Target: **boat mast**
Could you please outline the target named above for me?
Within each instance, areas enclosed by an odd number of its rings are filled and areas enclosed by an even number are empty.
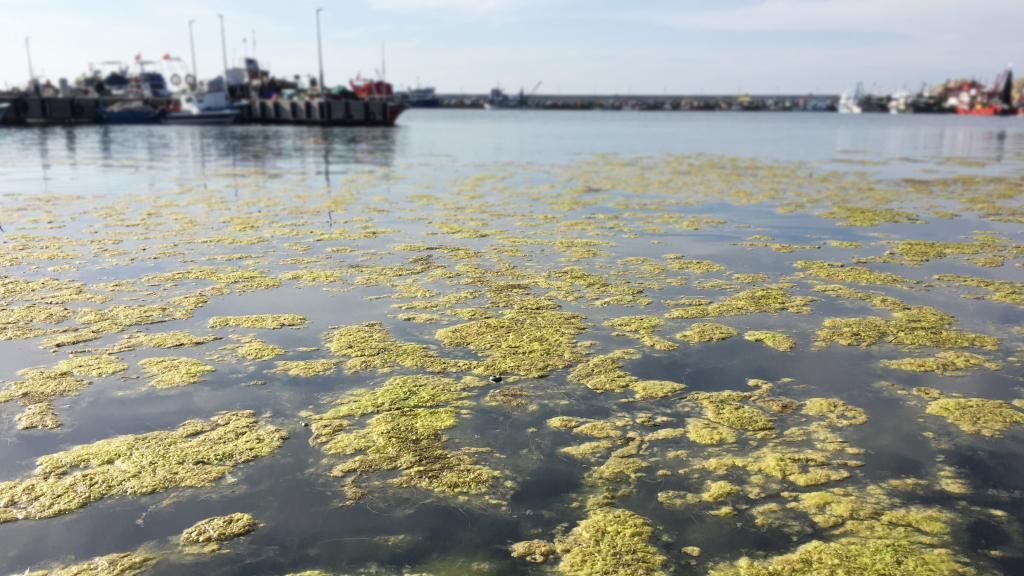
[[[30,86],[34,85],[35,80],[35,76],[34,71],[31,54],[30,41],[30,37],[26,37],[25,42],[26,52],[30,77]]]
[[[196,57],[194,42],[194,38],[193,27],[196,21],[193,19],[189,21],[189,32],[192,68],[192,82],[188,89],[195,90],[198,84],[198,79]]]
[[[324,82],[323,60],[320,15],[324,8],[316,8],[316,19],[317,41],[318,52],[319,74],[319,89],[321,94],[325,93]]]
[[[223,87],[226,97],[229,98],[230,94],[228,82],[228,64],[226,46],[226,40],[224,22],[224,17],[222,14],[218,14],[218,16],[220,23],[222,46],[223,76]]]

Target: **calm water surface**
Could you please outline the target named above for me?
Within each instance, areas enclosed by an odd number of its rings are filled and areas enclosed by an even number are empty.
[[[609,457],[574,459],[560,450],[592,439],[547,425],[555,415],[593,418],[659,416],[681,428],[702,409],[686,394],[735,390],[750,393],[750,377],[775,383],[773,394],[795,399],[838,398],[867,412],[868,423],[834,430],[862,464],[826,485],[762,485],[740,470],[716,477],[694,471],[705,458],[751,454],[761,440],[741,434],[739,444],[710,447],[678,437],[642,448],[643,474],[615,485],[612,505],[644,516],[669,574],[704,574],[719,563],[784,554],[813,539],[832,541],[842,535],[804,519],[804,527],[756,524],[752,510],[762,503],[790,503],[798,492],[848,488],[855,495],[894,479],[920,478],[922,486],[889,498],[884,506],[930,506],[960,518],[946,544],[980,572],[1024,574],[1024,426],[1014,424],[994,437],[969,433],[926,411],[928,401],[907,391],[927,385],[947,395],[1007,401],[1024,398],[1021,386],[1024,311],[1018,304],[962,296],[986,291],[935,282],[934,275],[957,274],[1018,284],[1024,279],[1024,226],[1013,220],[958,207],[952,198],[975,187],[1003,208],[1019,208],[1024,157],[1024,119],[808,114],[411,111],[392,129],[321,129],[294,127],[86,127],[0,130],[0,241],[6,252],[0,270],[3,279],[59,278],[88,286],[127,281],[109,303],[63,302],[72,311],[123,304],[155,304],[217,284],[207,279],[152,280],[152,275],[202,267],[256,270],[283,281],[276,287],[219,290],[187,318],[126,326],[74,347],[46,348],[43,335],[0,341],[0,383],[19,381],[18,371],[117,343],[125,333],[181,330],[224,338],[193,348],[119,351],[127,371],[92,380],[83,392],[51,401],[63,425],[53,430],[18,429],[19,400],[0,404],[0,482],[28,479],[38,457],[110,437],[164,430],[226,410],[251,410],[290,436],[275,454],[238,466],[213,486],[103,499],[60,517],[0,522],[0,573],[15,573],[139,550],[159,558],[150,574],[281,574],[316,568],[334,573],[537,574],[558,570],[557,555],[540,566],[509,557],[510,543],[563,536],[587,516],[585,500],[603,489],[590,476]],[[481,293],[461,304],[499,315],[511,305],[494,301],[492,281],[515,282],[584,318],[590,355],[635,349],[624,369],[637,378],[685,383],[686,390],[658,399],[630,401],[630,392],[598,392],[566,377],[582,356],[538,379],[507,374],[503,384],[474,390],[447,436],[448,448],[484,448],[477,460],[502,474],[489,494],[449,495],[385,484],[397,471],[366,474],[366,498],[347,505],[342,480],[327,473],[342,460],[309,443],[309,419],[355,388],[376,388],[395,374],[424,374],[422,369],[350,371],[341,366],[325,376],[295,377],[271,371],[278,360],[334,359],[322,337],[332,327],[380,321],[397,340],[424,344],[445,357],[476,360],[479,349],[441,346],[434,331],[468,322],[447,307],[398,309],[396,304],[428,296],[393,296],[399,286],[428,288],[442,295],[472,289]],[[934,356],[938,349],[814,344],[825,317],[889,316],[890,312],[820,294],[793,263],[802,259],[855,263],[918,282],[907,286],[835,282],[947,312],[961,329],[1000,338],[994,350],[969,349],[1002,366],[949,376],[884,368],[879,360]],[[755,286],[779,282],[789,294],[817,297],[809,313],[761,313],[702,319],[666,318],[678,298],[724,299]],[[968,242],[978,230],[1000,237],[1002,266],[980,268],[961,255],[912,265],[879,261],[898,239]],[[180,532],[203,518],[249,512],[265,526],[214,554],[184,554],[176,545]],[[888,207],[920,215],[922,222],[845,226],[818,214],[836,205],[861,205],[872,189],[892,198]],[[194,357],[217,368],[197,385],[152,389],[138,361],[157,356]],[[609,301],[579,284],[558,294],[539,280],[571,266],[638,289],[649,303]],[[302,329],[209,329],[213,315],[302,314],[310,323]],[[720,478],[744,487],[741,495],[675,510],[660,504],[659,492],[702,492],[705,481]],[[608,319],[636,314],[661,318],[656,334],[679,347],[661,351],[602,324]],[[288,352],[275,360],[247,362],[220,351],[233,335],[254,335]],[[697,320],[734,326],[740,336],[696,346],[673,337]],[[396,278],[360,281],[373,267],[404,265],[427,257],[432,270]],[[742,337],[749,330],[774,330],[794,337],[796,348],[786,353]],[[723,265],[710,273],[653,268],[679,254]],[[527,392],[525,406],[485,403],[489,390],[512,385]],[[339,270],[342,276],[323,283],[286,279],[288,271]],[[962,178],[931,201],[914,183]],[[961,493],[934,489],[944,469],[970,487]],[[600,241],[598,254],[579,255],[558,241]],[[427,325],[399,319],[406,312],[438,315]],[[792,253],[744,243],[768,242],[803,246]],[[777,194],[743,202],[738,191],[763,192],[775,186]],[[797,412],[778,414],[778,427],[801,424]],[[80,315],[42,329],[79,329]],[[697,226],[658,218],[671,214],[701,219]],[[696,545],[704,552],[695,560],[679,550]],[[4,295],[6,309],[29,303]],[[764,279],[738,280],[733,274],[764,274]],[[861,242],[852,250],[825,241]],[[728,503],[733,515],[708,514]]]

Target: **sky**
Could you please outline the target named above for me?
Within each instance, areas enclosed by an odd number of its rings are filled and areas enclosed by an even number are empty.
[[[255,32],[255,56],[277,76],[317,73],[315,10],[320,6],[326,83],[343,84],[356,75],[375,76],[381,67],[381,43],[386,45],[386,77],[400,89],[418,84],[436,86],[440,93],[485,92],[497,85],[509,91],[537,89],[544,94],[593,94],[836,93],[853,88],[861,80],[867,88],[887,92],[960,77],[974,77],[989,83],[1006,64],[1017,61],[1024,71],[1024,0],[1011,0],[415,0],[249,0],[242,2],[211,0],[127,1],[111,0],[0,0],[0,88],[24,84],[29,79],[24,38],[29,37],[35,73],[52,79],[77,77],[95,63],[112,60],[159,59],[166,53],[189,60],[189,20],[193,20],[199,77],[212,79],[222,67],[218,13],[224,14],[230,63],[252,53]]]

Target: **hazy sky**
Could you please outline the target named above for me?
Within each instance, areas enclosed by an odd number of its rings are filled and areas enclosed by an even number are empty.
[[[511,91],[543,81],[540,93],[589,93],[840,92],[859,81],[886,91],[970,75],[988,82],[1009,62],[1024,64],[1024,0],[679,0],[348,0],[148,1],[86,0],[0,0],[0,87],[24,83],[28,76],[23,39],[30,35],[36,74],[73,77],[85,71],[91,61],[131,60],[137,52],[150,59],[168,53],[188,59],[188,20],[194,18],[200,78],[211,78],[222,68],[217,12],[225,14],[229,57],[234,62],[252,48],[242,41],[256,31],[256,56],[277,75],[316,72],[315,8],[321,5],[327,83],[341,83],[360,72],[371,76],[380,65],[380,43],[387,41],[387,77],[400,88],[420,81],[443,92],[486,91],[497,83]]]

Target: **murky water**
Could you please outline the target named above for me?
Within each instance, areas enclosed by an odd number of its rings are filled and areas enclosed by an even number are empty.
[[[290,574],[313,569],[335,574],[837,574],[828,557],[858,574],[1024,573],[1024,395],[1021,362],[1024,357],[1024,122],[1018,119],[770,114],[571,113],[411,111],[396,129],[91,127],[0,131],[0,573],[56,568],[118,553],[90,566],[100,574]],[[203,519],[244,512],[263,525],[210,551],[180,546],[180,533]],[[541,551],[530,560],[509,547],[525,540]],[[237,437],[215,418],[223,411],[238,417]],[[189,433],[166,434],[195,419]]]

